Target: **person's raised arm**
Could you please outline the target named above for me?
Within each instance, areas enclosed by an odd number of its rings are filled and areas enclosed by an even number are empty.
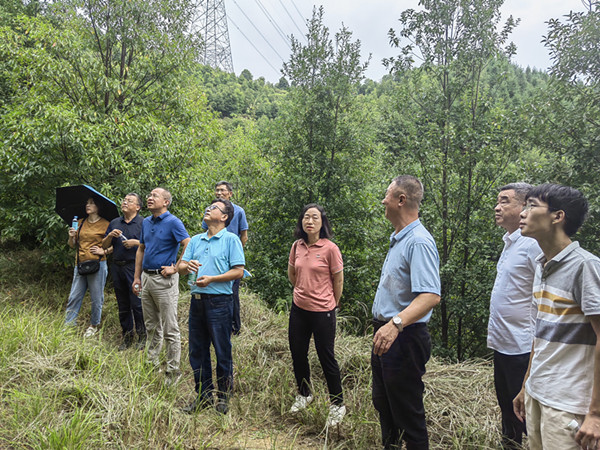
[[[218,275],[210,276],[206,275],[199,277],[196,281],[196,285],[199,287],[205,287],[214,282],[224,282],[231,281],[242,278],[244,273],[244,265],[235,266],[228,271],[222,274]]]
[[[119,237],[122,233],[122,231],[117,229],[113,229],[103,238],[102,243],[102,247],[106,249],[112,245],[112,239],[115,237]]]
[[[68,245],[72,248],[74,248],[76,246],[77,242],[77,230],[71,227],[69,230],[68,235],[69,233],[68,241]]]

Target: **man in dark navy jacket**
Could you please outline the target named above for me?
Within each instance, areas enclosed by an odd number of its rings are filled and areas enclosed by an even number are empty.
[[[135,259],[142,227],[143,218],[139,213],[141,206],[141,199],[138,194],[130,193],[123,198],[121,206],[123,216],[113,219],[110,223],[102,243],[104,248],[113,247],[113,256],[111,268],[111,274],[119,311],[119,319],[122,329],[123,341],[119,347],[121,351],[130,347],[134,341],[134,327],[138,337],[137,348],[141,350],[145,347],[146,337],[146,330],[142,310],[141,299],[133,292],[132,287],[135,270]]]

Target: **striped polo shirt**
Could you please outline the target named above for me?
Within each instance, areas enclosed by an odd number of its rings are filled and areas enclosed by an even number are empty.
[[[534,343],[534,355],[531,365],[530,374],[526,384],[527,393],[542,404],[566,412],[583,415],[587,414],[591,398],[594,368],[594,353],[596,337],[588,316],[600,314],[600,259],[579,247],[579,242],[573,242],[547,263],[543,254],[537,258],[538,265],[534,281],[533,292],[537,308]]]

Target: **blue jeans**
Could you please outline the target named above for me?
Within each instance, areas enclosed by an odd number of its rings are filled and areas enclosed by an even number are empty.
[[[202,399],[210,399],[214,390],[210,352],[210,344],[214,346],[217,362],[216,372],[219,397],[226,398],[231,394],[233,383],[233,370],[231,336],[231,329],[233,310],[233,300],[232,295],[221,295],[213,297],[200,299],[191,298],[189,314],[189,360],[194,373],[195,389]]]
[[[91,300],[91,325],[96,326],[100,325],[103,304],[104,300],[104,288],[108,271],[106,261],[100,261],[100,268],[98,272],[90,275],[80,276],[75,265],[73,280],[67,304],[65,322],[67,324],[74,324],[79,313],[85,293],[89,289]]]

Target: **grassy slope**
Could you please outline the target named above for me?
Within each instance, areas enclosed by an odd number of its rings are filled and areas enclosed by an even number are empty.
[[[0,448],[349,448],[378,448],[379,426],[370,398],[370,337],[337,336],[336,352],[342,373],[345,398],[349,413],[341,426],[333,430],[324,430],[327,408],[326,388],[314,349],[310,353],[314,376],[316,399],[307,410],[295,416],[287,413],[296,391],[287,341],[287,316],[271,313],[255,295],[242,291],[242,334],[234,339],[235,393],[229,414],[223,417],[210,409],[193,416],[181,414],[177,409],[193,399],[193,380],[187,357],[187,309],[190,302],[186,292],[181,293],[179,318],[182,335],[182,383],[170,389],[163,387],[162,376],[146,367],[141,353],[133,350],[117,352],[120,335],[114,294],[107,288],[102,330],[98,338],[84,341],[81,336],[89,316],[89,298],[85,298],[78,329],[65,331],[62,322],[70,281],[69,272],[39,266],[39,253],[6,250],[0,257],[0,343]],[[426,377],[426,406],[433,449],[496,448],[498,415],[489,363],[479,362],[451,365],[431,359]]]

